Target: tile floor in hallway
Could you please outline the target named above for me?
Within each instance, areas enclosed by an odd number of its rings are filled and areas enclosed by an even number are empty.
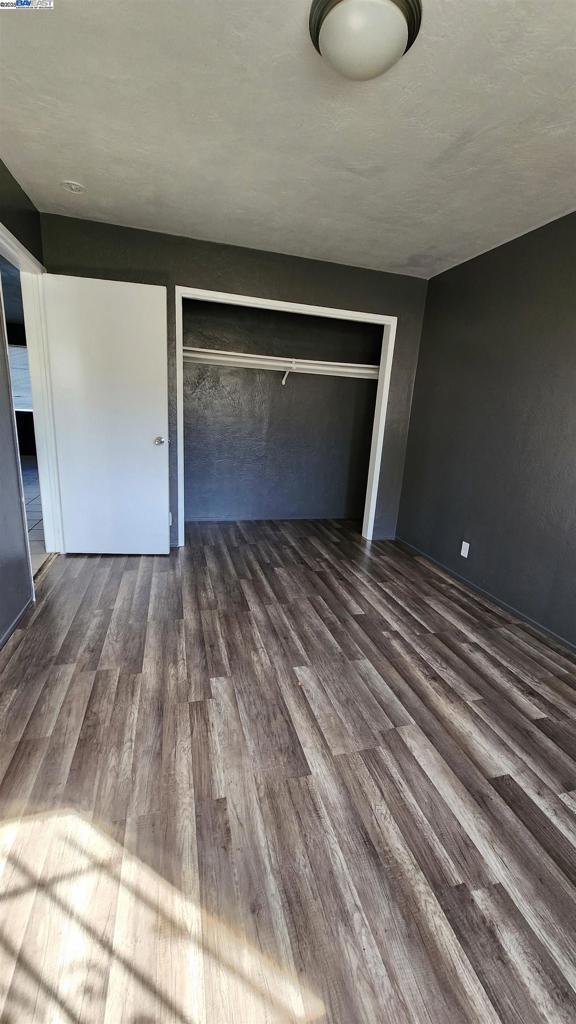
[[[38,602],[0,654],[0,1020],[17,1024],[68,1022],[72,1024],[296,1024],[574,1024],[576,1011],[576,656],[390,542],[367,545],[342,522],[263,522],[189,526],[186,546],[167,557],[58,557],[48,566],[38,585]]]
[[[29,456],[21,456],[21,463],[28,532],[33,573],[36,573],[46,560],[47,556],[45,545],[42,509],[37,463],[36,458]]]

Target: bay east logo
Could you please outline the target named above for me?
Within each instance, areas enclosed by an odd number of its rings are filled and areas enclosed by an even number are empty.
[[[52,9],[54,6],[54,0],[0,0],[0,10],[5,9]]]

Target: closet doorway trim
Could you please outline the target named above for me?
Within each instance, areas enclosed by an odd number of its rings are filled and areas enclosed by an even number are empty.
[[[372,539],[381,466],[397,321],[397,317],[360,311],[302,304],[239,294],[176,286],[175,290],[176,314],[177,435],[178,503],[178,545],[183,546],[185,541],[184,532],[184,408],[183,385],[184,349],[183,340],[183,299],[189,299],[226,304],[334,319],[381,325],[383,330],[382,343],[366,494],[362,530],[362,536],[368,540]]]

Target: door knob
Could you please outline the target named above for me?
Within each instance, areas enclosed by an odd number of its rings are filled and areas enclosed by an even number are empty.
[[[160,436],[156,436],[154,440],[154,445],[159,446],[164,445],[165,441],[164,437]]]

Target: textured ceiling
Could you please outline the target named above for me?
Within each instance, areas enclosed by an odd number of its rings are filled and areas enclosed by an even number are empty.
[[[1,156],[40,210],[428,277],[575,208],[576,126],[576,2],[566,0],[425,0],[422,34],[405,58],[382,79],[360,84],[339,78],[314,51],[307,34],[308,0],[55,0],[55,10],[4,12],[0,15]],[[58,183],[68,177],[85,183],[89,191],[80,197],[67,194]]]

